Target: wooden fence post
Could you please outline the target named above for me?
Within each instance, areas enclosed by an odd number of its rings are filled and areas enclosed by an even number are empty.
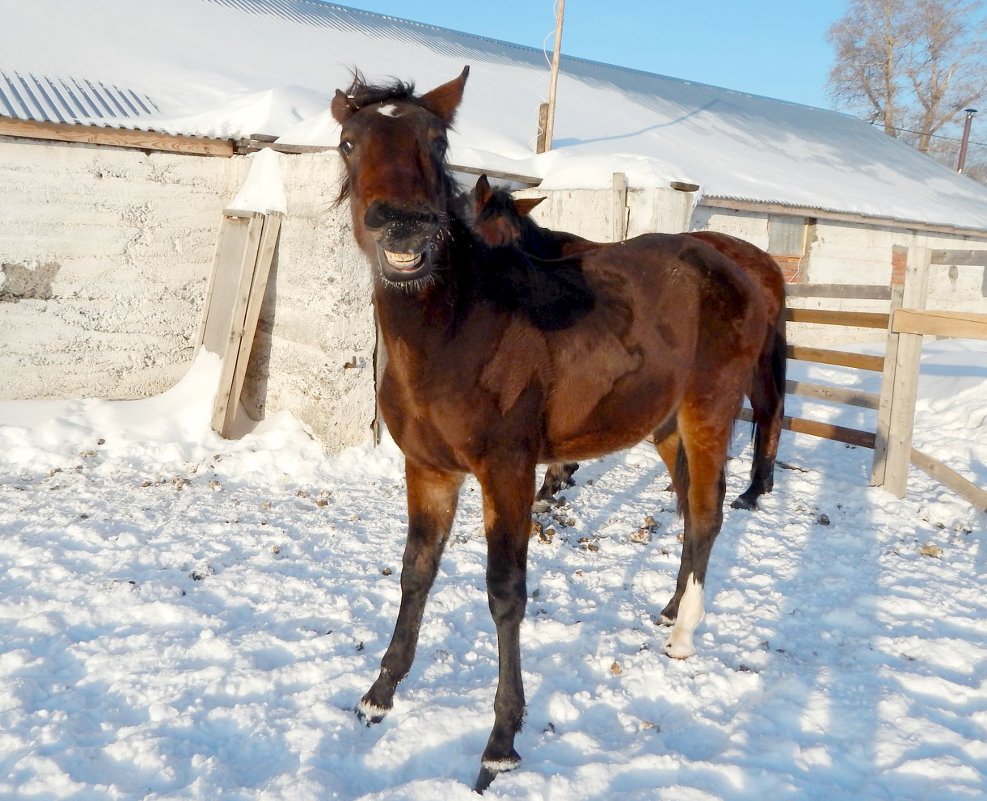
[[[893,332],[892,325],[896,310],[901,308],[904,288],[901,284],[891,287],[891,294],[884,362],[878,407],[875,434],[875,445],[870,485],[875,486],[883,486],[885,478],[887,461],[888,442],[891,416],[892,395],[894,387],[895,369],[899,343],[899,334]]]
[[[909,465],[911,460],[913,423],[918,384],[922,339],[922,335],[902,333],[898,335],[888,421],[886,463],[881,486],[900,498],[905,495]],[[902,304],[905,309],[925,309],[931,254],[928,247],[914,247],[909,250]]]
[[[612,180],[612,230],[611,241],[618,242],[625,240],[627,231],[628,213],[627,204],[628,186],[625,173],[613,173]]]

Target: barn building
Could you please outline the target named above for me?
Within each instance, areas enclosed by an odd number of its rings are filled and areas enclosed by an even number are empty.
[[[291,408],[330,449],[361,442],[373,421],[376,339],[367,272],[348,231],[348,211],[333,204],[340,176],[328,100],[358,66],[370,79],[404,78],[426,90],[472,67],[449,156],[466,186],[483,171],[524,194],[549,196],[536,212],[541,222],[604,241],[648,232],[711,229],[738,235],[773,253],[791,282],[888,283],[899,279],[909,247],[987,249],[987,189],[848,115],[563,56],[553,151],[535,155],[536,117],[549,82],[544,54],[539,50],[310,0],[172,0],[166,12],[124,0],[102,0],[100,4],[3,3],[7,34],[0,65],[0,399],[139,398],[163,392],[185,373],[195,353],[220,222],[261,149],[276,150],[285,212],[244,389],[245,410],[254,418]],[[930,279],[929,307],[982,311],[987,290],[984,269],[941,266]]]

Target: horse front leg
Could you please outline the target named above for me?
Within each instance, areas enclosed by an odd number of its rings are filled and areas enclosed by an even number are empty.
[[[390,643],[382,659],[378,678],[356,707],[357,716],[368,725],[380,722],[393,705],[393,698],[397,684],[408,674],[414,658],[426,599],[437,573],[440,558],[451,529],[457,505],[459,490],[464,478],[462,474],[434,470],[407,461],[406,468],[408,514],[408,536],[403,558],[401,577],[401,598],[398,616]]]
[[[514,465],[485,471],[477,475],[483,490],[484,515],[488,554],[486,575],[489,607],[497,631],[499,666],[499,676],[495,699],[495,721],[481,760],[481,767],[474,789],[482,793],[499,773],[514,769],[520,762],[520,757],[514,747],[514,739],[522,724],[525,707],[520,655],[520,626],[526,607],[526,566],[528,542],[531,528],[530,511],[534,495],[535,468],[534,463],[524,466]]]

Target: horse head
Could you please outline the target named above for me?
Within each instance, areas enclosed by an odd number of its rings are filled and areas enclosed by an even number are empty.
[[[331,104],[332,115],[342,125],[338,149],[347,170],[341,198],[350,199],[355,239],[387,283],[403,284],[428,278],[436,267],[448,230],[450,205],[457,191],[445,165],[448,132],[462,98],[469,67],[465,68],[459,77],[417,97],[412,84],[398,82],[388,86],[367,85],[358,72],[347,91],[337,90]]]
[[[526,238],[525,234],[530,225],[526,217],[545,197],[515,199],[506,190],[492,188],[487,177],[484,173],[478,179],[473,191],[474,207],[474,219],[473,230],[482,241],[491,247],[512,246],[524,247]]]

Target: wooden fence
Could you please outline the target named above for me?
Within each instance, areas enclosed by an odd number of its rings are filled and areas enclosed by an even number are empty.
[[[805,382],[788,381],[787,394],[877,410],[876,431],[865,431],[797,417],[785,417],[785,429],[874,449],[871,484],[883,487],[901,498],[905,494],[909,464],[915,465],[982,510],[987,510],[987,492],[941,462],[911,446],[923,334],[987,339],[987,314],[924,310],[930,265],[978,266],[987,264],[987,251],[935,250],[919,247],[910,248],[904,286],[792,284],[787,291],[792,298],[861,299],[888,301],[888,313],[790,308],[786,314],[789,322],[887,330],[885,356],[877,356],[790,345],[787,353],[790,359],[848,367],[882,373],[880,393],[874,393]]]

